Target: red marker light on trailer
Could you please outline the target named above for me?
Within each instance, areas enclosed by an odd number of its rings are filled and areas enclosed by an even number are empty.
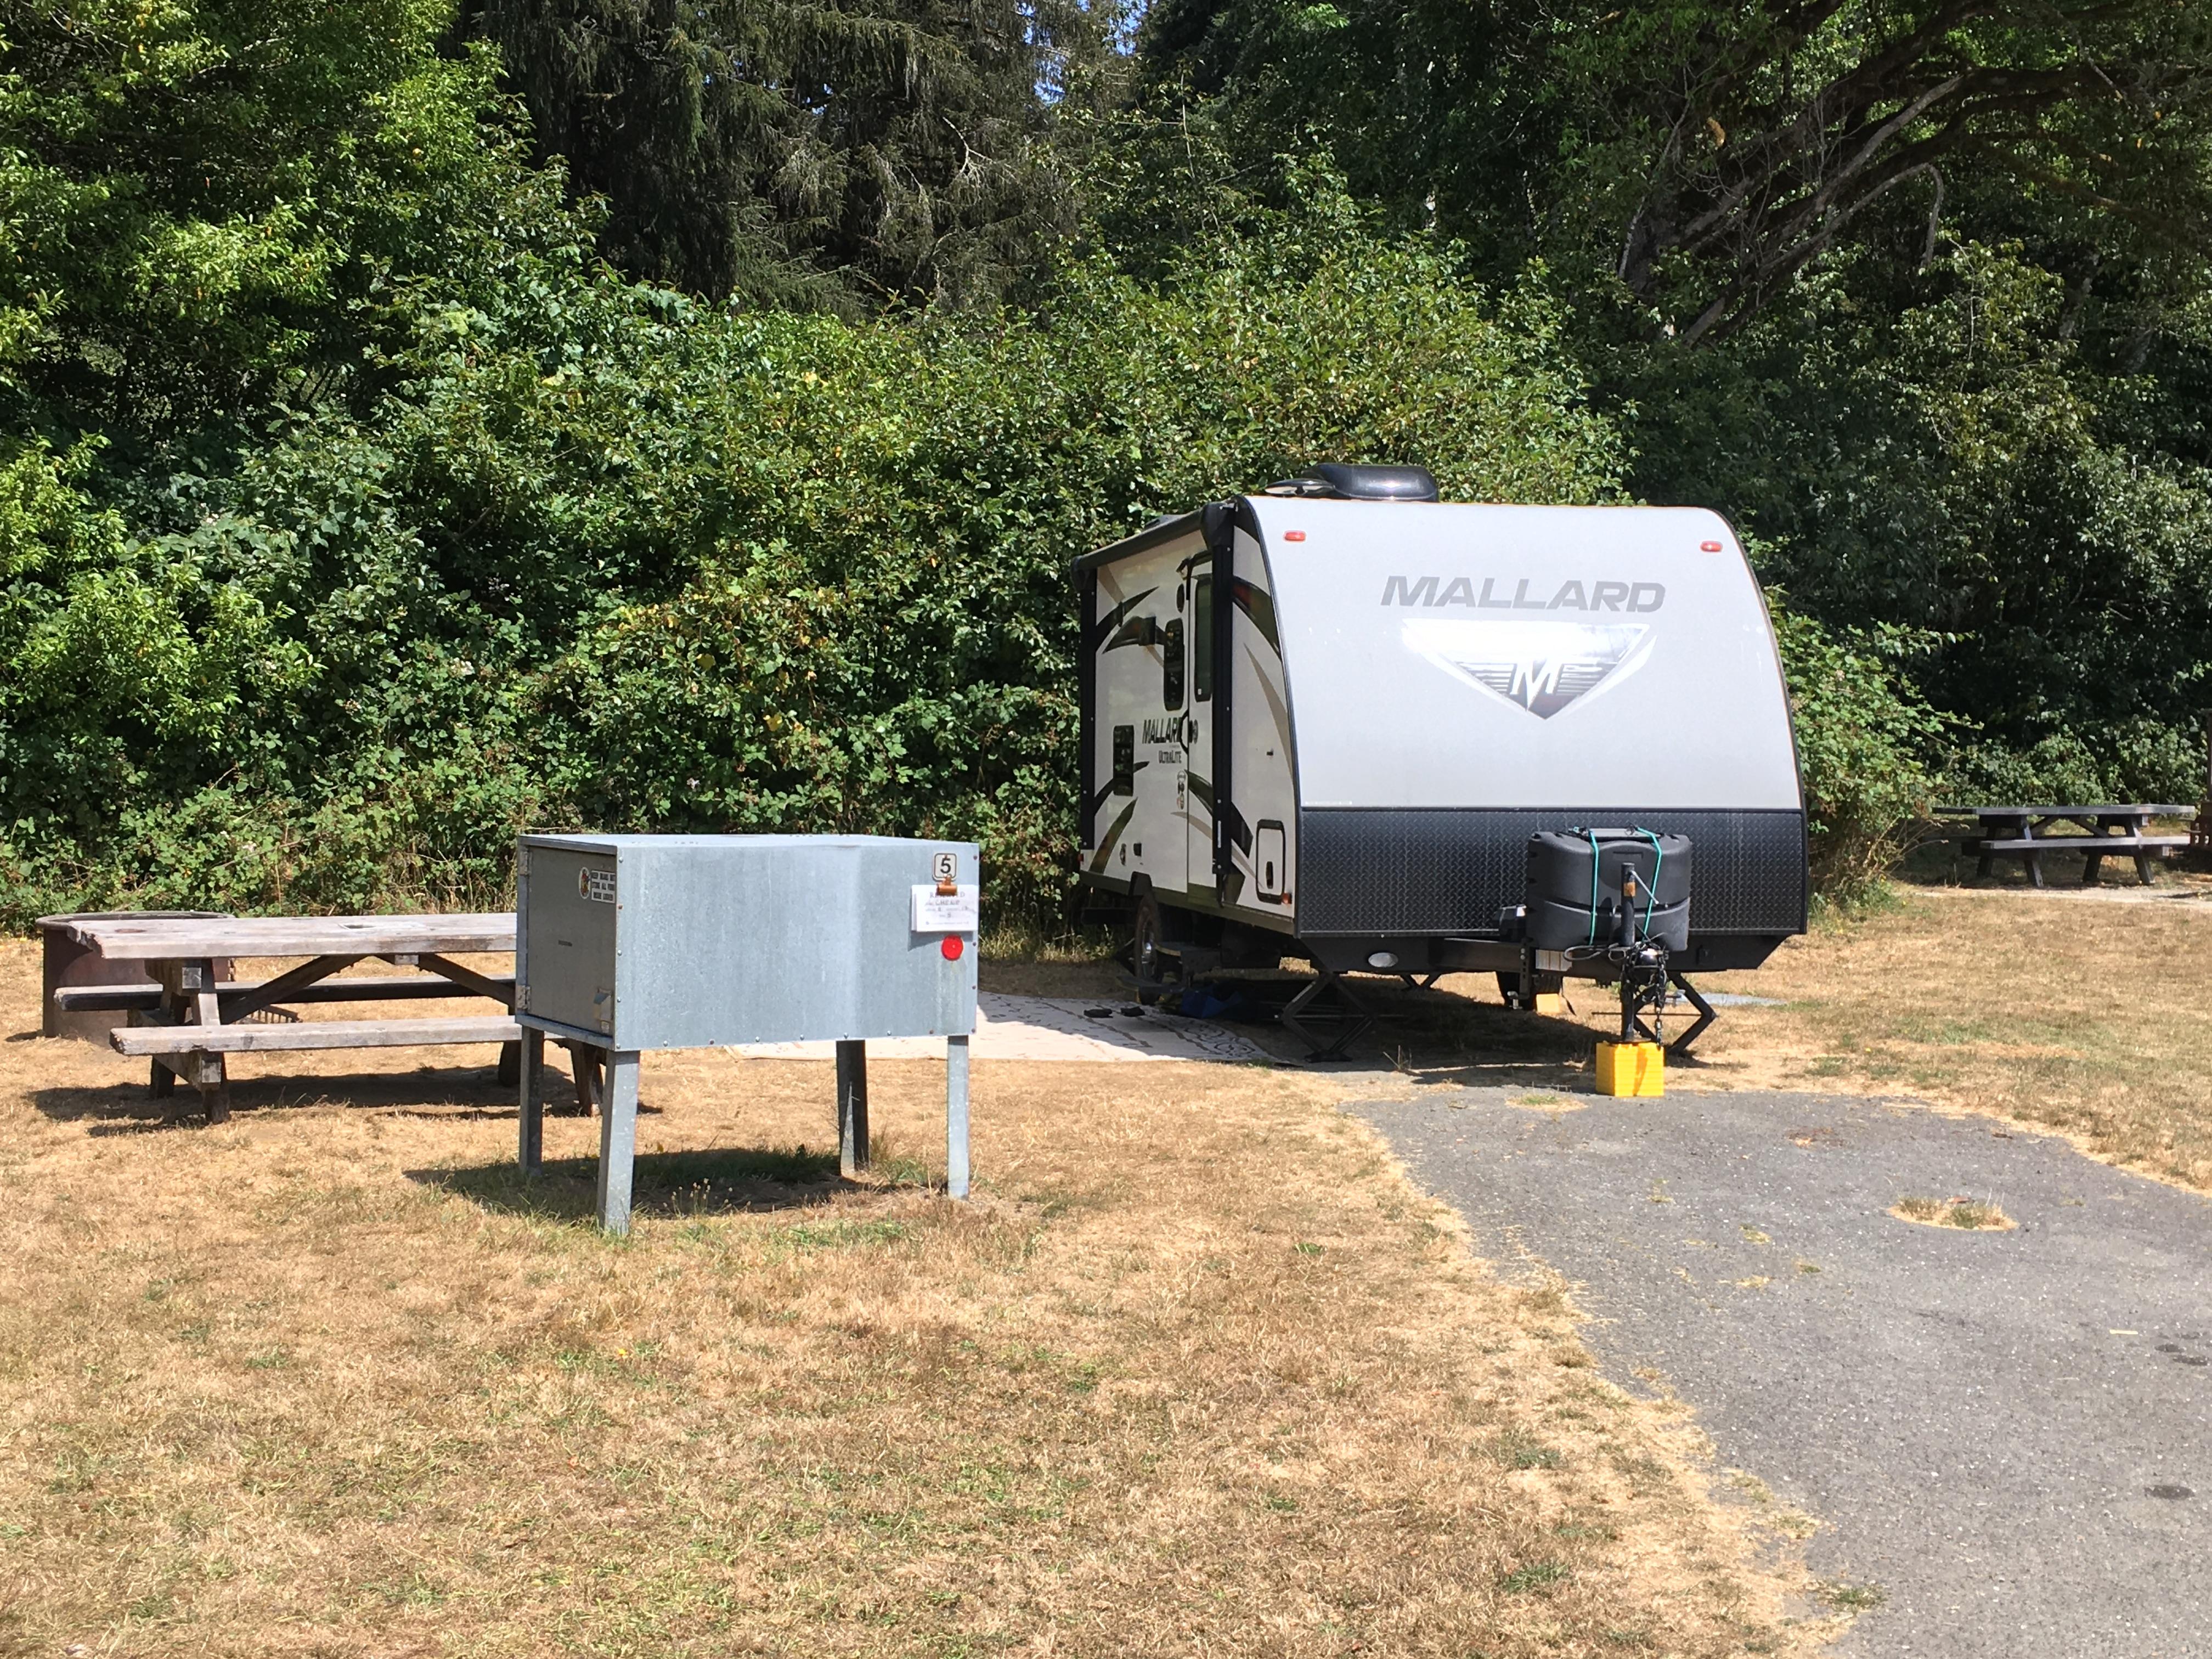
[[[1307,533],[1302,530],[1291,530],[1284,532],[1283,539],[1286,542],[1301,543],[1307,539]]]
[[[945,936],[941,943],[940,948],[943,957],[948,961],[956,961],[961,958],[964,948],[963,940],[958,934]]]
[[[1717,553],[1723,551],[1723,544],[1716,540],[1708,540],[1700,543],[1700,550],[1708,553]]]

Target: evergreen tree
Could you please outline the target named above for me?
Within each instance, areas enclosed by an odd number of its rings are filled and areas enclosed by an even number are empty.
[[[1071,0],[471,0],[458,27],[494,40],[535,122],[541,151],[565,157],[574,188],[607,199],[603,251],[626,272],[717,299],[849,310],[884,300],[975,304],[1005,294],[1072,220],[1071,168],[1058,131],[1069,97],[1089,98],[1107,67],[1107,15]]]

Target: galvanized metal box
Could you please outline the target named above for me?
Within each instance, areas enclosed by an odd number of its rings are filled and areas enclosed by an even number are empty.
[[[755,1042],[970,1034],[975,1024],[976,969],[973,917],[980,863],[975,844],[866,836],[523,836],[518,849],[517,1018],[524,1024],[619,1052]],[[949,872],[958,892],[948,902],[937,898],[939,875]]]

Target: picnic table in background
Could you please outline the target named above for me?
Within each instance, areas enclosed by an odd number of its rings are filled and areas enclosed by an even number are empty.
[[[2109,856],[2132,855],[2140,882],[2148,886],[2154,880],[2150,860],[2190,846],[2190,836],[2153,836],[2148,830],[2153,818],[2194,820],[2196,807],[2168,804],[2103,804],[2085,805],[1960,806],[1937,808],[1938,817],[1974,818],[1980,833],[1966,842],[1966,849],[1978,855],[1977,878],[1989,878],[1996,856],[2021,858],[2034,888],[2045,886],[2040,860],[2049,852],[2083,854],[2083,885],[2097,884],[2103,859]],[[2046,833],[2068,825],[2079,833]]]
[[[131,1023],[109,1035],[118,1053],[150,1059],[152,1093],[169,1096],[179,1077],[198,1089],[210,1124],[228,1117],[228,1054],[314,1049],[491,1042],[502,1043],[501,1077],[511,1082],[519,1062],[521,1030],[513,1018],[514,976],[488,975],[451,959],[453,955],[514,952],[517,922],[513,913],[248,918],[92,915],[47,919],[47,924],[110,961],[143,963],[147,981],[62,988],[52,994],[61,1012],[125,1012]],[[277,1014],[283,1003],[356,1002],[478,996],[500,1004],[498,1016],[301,1021]],[[216,963],[225,959],[308,957],[270,979],[252,981],[217,980]],[[422,976],[337,976],[348,967],[368,959],[428,970]]]

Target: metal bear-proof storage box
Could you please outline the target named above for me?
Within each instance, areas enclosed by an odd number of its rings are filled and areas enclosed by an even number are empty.
[[[978,850],[975,844],[866,836],[532,835],[520,837],[518,857],[517,1017],[524,1024],[616,1052],[756,1042],[971,1034],[975,1024]]]

